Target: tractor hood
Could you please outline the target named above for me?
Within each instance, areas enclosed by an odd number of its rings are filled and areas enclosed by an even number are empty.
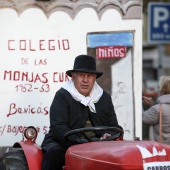
[[[106,141],[104,142],[94,142],[83,144],[73,146],[68,149],[66,155],[66,161],[65,170],[121,170],[155,170],[164,168],[165,169],[170,169],[170,146],[161,144],[157,142],[149,141]]]

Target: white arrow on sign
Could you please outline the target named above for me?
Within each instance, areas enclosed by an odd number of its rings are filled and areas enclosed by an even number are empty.
[[[163,25],[164,32],[168,32],[169,27],[170,26],[166,23],[164,24]]]

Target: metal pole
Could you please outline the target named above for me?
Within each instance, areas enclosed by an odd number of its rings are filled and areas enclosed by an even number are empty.
[[[164,54],[164,49],[162,44],[161,44],[159,45],[158,46],[159,51],[158,62],[158,66],[157,79],[159,81],[160,76],[164,75],[163,74],[163,61],[162,63]]]

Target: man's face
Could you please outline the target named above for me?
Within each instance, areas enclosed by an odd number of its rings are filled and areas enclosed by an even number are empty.
[[[96,74],[81,72],[73,72],[72,75],[72,79],[74,83],[75,87],[78,91],[81,94],[85,96],[88,96],[90,93],[93,87],[94,83],[96,79]]]

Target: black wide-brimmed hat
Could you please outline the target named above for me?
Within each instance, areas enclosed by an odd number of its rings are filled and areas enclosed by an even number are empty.
[[[66,73],[68,76],[72,77],[71,73],[76,71],[81,72],[92,73],[97,75],[97,79],[98,78],[103,74],[102,72],[98,72],[96,69],[96,63],[95,59],[91,56],[87,55],[80,55],[76,57],[74,62],[74,66],[72,70],[67,70]]]

